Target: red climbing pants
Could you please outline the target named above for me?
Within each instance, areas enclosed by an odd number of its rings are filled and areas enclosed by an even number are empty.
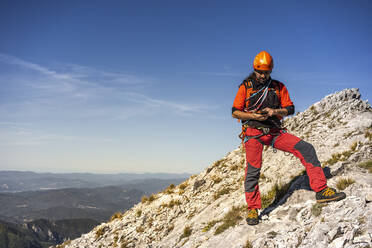
[[[248,128],[246,131],[247,138],[250,138],[245,142],[246,158],[245,180],[244,183],[246,201],[248,205],[248,209],[257,208],[261,208],[261,200],[258,183],[262,162],[262,157],[263,145],[273,145],[274,148],[291,153],[300,159],[301,163],[305,166],[307,174],[308,175],[311,189],[318,192],[325,188],[327,182],[313,146],[297,137],[282,130],[271,130],[269,134],[256,138],[249,137],[261,135],[263,131],[253,128]]]

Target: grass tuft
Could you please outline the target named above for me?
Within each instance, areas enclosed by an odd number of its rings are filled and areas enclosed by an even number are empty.
[[[211,178],[215,185],[216,184],[217,184],[221,182],[222,180],[222,178],[216,175],[213,175],[212,178]]]
[[[110,220],[111,221],[112,221],[116,219],[121,219],[123,216],[123,214],[119,212],[114,213],[111,217]]]
[[[261,198],[262,206],[263,209],[268,207],[269,205],[273,203],[277,203],[287,192],[290,186],[290,185],[293,180],[291,180],[291,182],[286,184],[275,184],[268,193],[264,194]]]
[[[253,245],[252,245],[250,240],[247,240],[243,248],[253,248]]]
[[[188,183],[187,182],[183,182],[183,183],[179,185],[179,187],[181,190],[185,190],[188,185]]]
[[[183,239],[184,238],[189,237],[192,233],[192,228],[190,226],[186,226],[183,231],[183,234],[180,236],[179,241]]]
[[[170,194],[174,193],[175,185],[174,184],[170,184],[165,190],[164,193],[169,194]]]
[[[208,232],[213,226],[219,222],[221,221],[219,220],[215,220],[208,222],[206,226],[202,229],[202,232]]]
[[[224,188],[216,193],[215,192],[214,199],[216,200],[222,196],[222,195],[227,194],[231,191],[231,188],[227,187],[225,188]]]
[[[136,217],[139,218],[142,214],[142,210],[140,209],[139,208],[136,212]]]
[[[368,138],[371,142],[372,138],[372,132],[368,132],[370,131],[368,129],[365,133],[365,138]]]
[[[361,168],[367,169],[369,173],[372,173],[372,160],[367,161],[359,164],[357,165]]]
[[[216,167],[221,167],[222,168],[228,166],[225,164],[226,160],[227,159],[221,159],[217,161],[216,161],[214,165]]]
[[[323,203],[315,203],[312,207],[311,212],[315,217],[319,216],[321,214],[322,210],[322,208],[326,205]]]
[[[354,142],[351,146],[350,149],[345,151],[341,153],[336,153],[332,154],[330,159],[324,162],[324,165],[332,165],[340,161],[346,161],[351,155],[355,153],[358,145],[358,142]]]
[[[97,229],[95,233],[95,236],[96,240],[100,238],[102,236],[103,236],[106,231],[104,227],[101,227]]]
[[[234,226],[242,219],[241,215],[242,207],[235,207],[235,206],[223,217],[222,222],[223,222],[216,230],[214,234],[217,235],[223,232],[229,228],[230,227]]]
[[[165,207],[172,208],[177,205],[177,206],[181,205],[181,201],[180,200],[176,200],[172,199],[169,203],[166,204],[162,204],[161,207]]]
[[[351,178],[340,178],[337,182],[336,187],[338,188],[336,189],[342,190],[346,189],[348,186],[354,183],[356,183],[354,182],[356,181]]]

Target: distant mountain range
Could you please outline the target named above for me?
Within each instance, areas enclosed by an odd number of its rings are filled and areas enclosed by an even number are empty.
[[[187,173],[179,174],[155,173],[145,173],[141,174],[131,173],[109,174],[76,173],[67,173],[63,174],[55,173],[38,173],[27,171],[0,171],[0,192],[12,192],[33,191],[68,188],[92,188],[128,184],[137,184],[148,179],[164,179],[164,180],[190,177],[192,175]]]
[[[185,180],[189,174],[110,174],[59,174],[9,171],[0,171],[0,183],[3,191],[0,195],[0,248],[19,247],[48,247],[62,242],[67,239],[73,239],[90,230],[99,223],[106,221],[116,212],[124,212],[140,201],[142,196],[159,192],[171,184],[177,185]]]

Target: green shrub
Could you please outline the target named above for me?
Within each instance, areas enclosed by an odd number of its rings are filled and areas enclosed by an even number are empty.
[[[346,189],[348,186],[354,183],[356,183],[354,182],[356,181],[351,178],[340,178],[337,182],[336,187],[338,188],[336,189],[342,190]]]

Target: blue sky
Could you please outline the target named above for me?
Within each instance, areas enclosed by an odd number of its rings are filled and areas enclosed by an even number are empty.
[[[211,163],[237,147],[240,141],[237,137],[241,127],[231,116],[231,106],[240,81],[251,72],[253,59],[260,50],[267,50],[274,58],[274,69],[272,77],[285,83],[298,111],[302,111],[325,96],[345,88],[359,88],[364,100],[371,99],[372,16],[372,5],[370,1],[159,1],[6,1],[2,0],[0,7],[0,170],[24,170],[56,172],[181,172],[198,173]]]

